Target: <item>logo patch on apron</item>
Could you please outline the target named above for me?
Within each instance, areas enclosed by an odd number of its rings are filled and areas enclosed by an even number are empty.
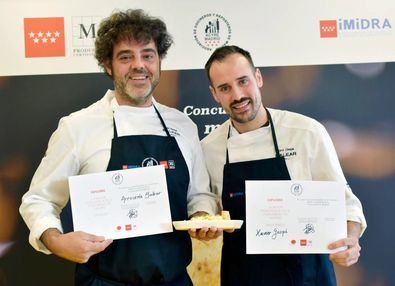
[[[149,158],[145,158],[142,162],[141,166],[144,167],[155,166],[159,164],[157,160],[156,159],[152,157],[147,157]]]

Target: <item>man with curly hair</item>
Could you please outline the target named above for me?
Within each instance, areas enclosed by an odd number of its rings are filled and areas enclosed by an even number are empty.
[[[214,214],[216,210],[215,196],[209,191],[209,181],[197,133],[197,128],[187,116],[180,112],[156,102],[152,95],[159,82],[161,62],[173,42],[162,20],[150,16],[140,9],[114,13],[103,20],[98,31],[95,44],[98,63],[113,80],[115,90],[109,90],[102,99],[88,107],[61,119],[57,129],[50,139],[47,151],[33,178],[29,191],[23,197],[20,211],[31,232],[29,239],[34,248],[47,254],[52,253],[71,261],[77,262],[75,285],[192,285],[185,268],[191,261],[191,242],[187,232],[176,232],[124,239],[114,241],[80,231],[65,232],[59,217],[69,198],[67,179],[70,176],[116,170],[129,166],[141,165],[145,158],[155,158],[152,162],[172,160],[171,168],[166,169],[166,175],[172,220],[184,220],[193,215],[204,213]],[[219,232],[215,230],[202,230],[201,235],[214,236]]]

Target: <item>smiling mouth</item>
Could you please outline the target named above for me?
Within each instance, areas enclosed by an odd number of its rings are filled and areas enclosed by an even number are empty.
[[[129,76],[129,79],[132,80],[144,80],[149,78],[148,75],[135,75],[133,76]]]
[[[233,103],[231,106],[231,108],[237,112],[241,112],[245,111],[248,107],[250,103],[250,99],[246,99],[242,100],[243,101],[237,103]]]

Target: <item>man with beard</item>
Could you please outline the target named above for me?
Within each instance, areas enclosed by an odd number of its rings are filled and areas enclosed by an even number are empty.
[[[333,145],[329,136],[324,127],[316,121],[303,115],[285,111],[267,108],[262,105],[260,89],[263,85],[263,78],[259,69],[255,68],[250,53],[236,46],[226,46],[217,49],[211,56],[205,66],[210,85],[210,90],[214,98],[224,109],[230,118],[201,141],[211,182],[212,191],[222,198],[223,209],[229,211],[233,219],[245,220],[245,180],[314,180],[346,182]],[[360,254],[359,238],[366,225],[360,202],[349,187],[346,192],[347,221],[348,237],[332,243],[328,246],[331,250],[345,245],[346,250],[338,251],[328,256],[323,254],[288,255],[284,254],[246,255],[246,242],[245,223],[240,231],[224,234],[221,268],[221,285],[287,285],[322,286],[336,285],[336,279],[331,261],[343,266],[349,266],[357,262]],[[288,156],[283,150],[292,150]]]
[[[172,160],[172,168],[166,169],[166,175],[172,220],[186,220],[189,216],[205,213],[213,214],[217,212],[215,197],[209,190],[209,181],[197,133],[197,128],[187,116],[180,112],[156,102],[152,95],[159,82],[161,62],[173,42],[162,20],[148,16],[141,9],[114,13],[100,24],[95,44],[97,62],[113,80],[115,91],[109,90],[102,99],[88,107],[61,119],[58,127],[50,139],[47,151],[33,178],[29,191],[23,197],[20,211],[30,230],[30,242],[34,248],[47,254],[52,253],[71,261],[77,262],[75,285],[192,285],[185,268],[191,261],[191,242],[187,232],[176,232],[118,240],[114,241],[80,231],[64,233],[59,216],[69,198],[67,178],[74,175],[94,173],[122,169],[126,166],[141,166],[144,159],[151,158],[153,163],[168,160]],[[199,233],[201,237],[215,235],[219,231],[206,229]]]

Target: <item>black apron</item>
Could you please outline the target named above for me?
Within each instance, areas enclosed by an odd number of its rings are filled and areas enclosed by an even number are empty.
[[[193,285],[186,271],[186,267],[190,263],[192,253],[190,237],[187,232],[176,232],[124,239],[115,240],[105,251],[91,257],[87,263],[77,265],[76,271],[75,282],[77,286],[152,285],[169,285],[176,286]],[[135,135],[118,137],[114,120],[114,136],[112,140],[111,155],[107,171],[123,169],[123,166],[143,166],[156,165],[162,161],[167,161],[166,177],[169,197],[172,221],[188,219],[187,208],[187,192],[189,184],[189,172],[185,161],[175,138],[171,136],[159,112],[154,105],[155,110],[167,136],[147,135]]]
[[[246,255],[246,222],[241,229],[232,233],[224,233],[221,268],[221,285],[249,285],[254,286],[258,285],[273,286],[332,286],[337,284],[332,264],[329,260],[328,255],[314,255],[310,254],[302,255],[280,254]],[[226,150],[226,162],[223,173],[223,186],[222,195],[223,209],[230,211],[232,219],[241,220],[246,220],[245,207],[245,180],[291,180],[284,158],[280,155],[274,128],[270,112],[266,109],[271,129],[272,137],[276,154],[275,158],[229,163],[228,150]]]

